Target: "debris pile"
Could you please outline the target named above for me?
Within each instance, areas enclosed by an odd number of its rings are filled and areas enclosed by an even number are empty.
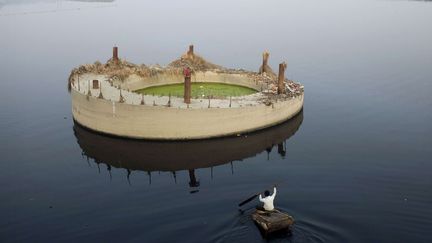
[[[111,77],[115,77],[121,80],[126,79],[129,75],[134,74],[145,77],[151,76],[151,70],[144,65],[145,64],[137,65],[120,59],[117,61],[111,59],[105,64],[100,63],[102,62],[97,61],[92,64],[85,64],[80,66],[76,68],[71,71],[71,76],[76,75],[87,73],[105,74]]]
[[[112,80],[118,80],[123,81],[127,79],[130,75],[137,75],[144,78],[147,77],[155,76],[159,73],[167,73],[178,74],[183,71],[179,69],[165,68],[165,69],[158,67],[154,66],[150,68],[143,64],[137,65],[126,61],[122,59],[114,60],[116,59],[111,58],[104,65],[99,61],[94,62],[93,64],[85,64],[73,69],[70,74],[68,82],[68,88],[70,92],[70,86],[74,76],[83,74],[87,73],[104,74],[108,76]]]
[[[118,58],[118,50],[115,46],[113,56],[104,64],[98,61],[91,64],[85,64],[73,69],[69,77],[68,88],[69,92],[75,76],[87,73],[103,74],[108,76],[110,81],[115,80],[123,81],[127,80],[129,76],[136,75],[144,78],[156,76],[159,74],[183,75],[183,68],[189,67],[193,73],[199,71],[211,71],[219,73],[241,74],[246,75],[259,87],[261,87],[261,91],[267,95],[281,97],[295,97],[304,93],[304,87],[299,83],[280,77],[284,80],[285,90],[278,96],[278,77],[273,71],[268,64],[269,52],[263,52],[263,61],[258,72],[253,72],[240,69],[228,69],[218,65],[209,62],[202,57],[194,53],[193,45],[189,45],[189,50],[178,59],[173,61],[165,67],[157,65],[147,66],[143,64],[137,65],[122,59]]]
[[[248,76],[257,83],[262,83],[269,84],[275,82],[276,82],[275,78],[271,76],[267,75],[267,73],[259,74],[251,72],[246,72],[249,74]]]
[[[288,80],[288,82],[285,82],[285,86],[287,91],[286,93],[295,96],[302,94],[304,91],[304,86],[299,83],[297,83],[291,80]]]
[[[278,94],[277,90],[278,88],[277,84],[277,80],[271,78],[265,75],[265,72],[263,75],[251,74],[250,75],[251,78],[258,83],[260,83],[264,86],[262,86],[263,90],[262,91],[268,94],[276,95]],[[302,94],[304,90],[304,86],[292,80],[285,79],[285,89],[286,87],[284,94],[287,96],[292,97],[297,96]]]
[[[182,55],[179,59],[175,60],[168,65],[168,67],[182,69],[188,67],[192,69],[194,71],[201,71],[219,69],[224,69],[224,68],[220,66],[207,61],[202,57],[198,55],[195,54],[193,50],[193,46],[191,45],[188,52]]]

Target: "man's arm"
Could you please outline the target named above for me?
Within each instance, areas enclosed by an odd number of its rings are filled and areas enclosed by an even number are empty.
[[[259,194],[259,199],[262,203],[263,201],[263,199],[261,194]]]
[[[276,195],[277,191],[276,186],[274,186],[274,190],[272,196],[273,199]]]

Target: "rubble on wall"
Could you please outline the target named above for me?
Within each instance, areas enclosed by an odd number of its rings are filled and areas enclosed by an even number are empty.
[[[188,67],[192,69],[194,71],[204,71],[218,69],[224,69],[221,66],[211,63],[207,61],[203,58],[195,54],[193,58],[189,56],[185,56],[183,55],[182,57],[178,59],[173,61],[169,64],[168,63],[168,67],[174,68],[178,68],[182,69]]]
[[[168,63],[168,67],[173,68],[178,68],[182,69],[188,67],[194,71],[204,71],[218,69],[224,69],[223,67],[209,62],[202,57],[194,53],[194,46],[190,44],[189,49],[189,50],[178,59],[173,61],[169,64]]]
[[[181,56],[180,58],[173,61],[165,67],[158,65],[147,66],[143,64],[138,65],[119,58],[112,57],[104,64],[98,61],[91,64],[85,64],[73,69],[69,77],[68,88],[70,91],[74,76],[88,73],[103,74],[108,76],[111,83],[115,80],[122,81],[126,80],[131,75],[137,75],[144,78],[155,76],[159,74],[165,74],[182,75],[184,67],[188,67],[192,69],[192,73],[199,71],[212,71],[218,73],[241,74],[246,75],[257,84],[261,86],[261,91],[269,96],[269,99],[274,98],[270,96],[276,96],[281,98],[286,97],[295,97],[304,93],[304,88],[301,84],[292,80],[285,79],[285,89],[282,95],[278,95],[277,88],[278,81],[277,77],[267,64],[267,60],[264,60],[259,72],[253,72],[240,69],[228,69],[216,64],[209,62],[202,57],[193,53],[193,46],[189,46],[189,51]],[[263,55],[264,59],[268,58],[268,54],[266,51]]]

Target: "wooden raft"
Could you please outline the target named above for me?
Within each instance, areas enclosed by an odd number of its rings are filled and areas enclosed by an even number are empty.
[[[276,209],[272,211],[266,211],[258,210],[258,209],[252,214],[252,218],[258,226],[266,235],[270,233],[282,230],[289,230],[291,225],[293,225],[294,221],[293,217]]]

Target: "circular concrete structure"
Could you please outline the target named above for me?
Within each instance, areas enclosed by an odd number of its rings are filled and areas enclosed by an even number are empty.
[[[172,140],[180,140],[199,139],[234,135],[245,133],[272,126],[285,121],[296,115],[302,109],[304,96],[302,87],[295,92],[279,95],[271,90],[275,88],[266,76],[252,72],[222,69],[212,70],[197,70],[192,73],[192,82],[211,82],[224,83],[244,86],[257,90],[255,94],[237,97],[217,99],[206,97],[191,100],[190,104],[185,104],[183,98],[163,96],[141,95],[133,91],[152,86],[177,83],[182,83],[184,79],[182,72],[177,69],[144,67],[149,74],[141,75],[138,66],[122,80],[104,70],[100,71],[97,67],[92,66],[89,68],[78,68],[73,71],[69,79],[72,99],[72,111],[74,120],[83,126],[98,132],[124,137],[143,139]],[[120,66],[118,70],[122,70]]]

